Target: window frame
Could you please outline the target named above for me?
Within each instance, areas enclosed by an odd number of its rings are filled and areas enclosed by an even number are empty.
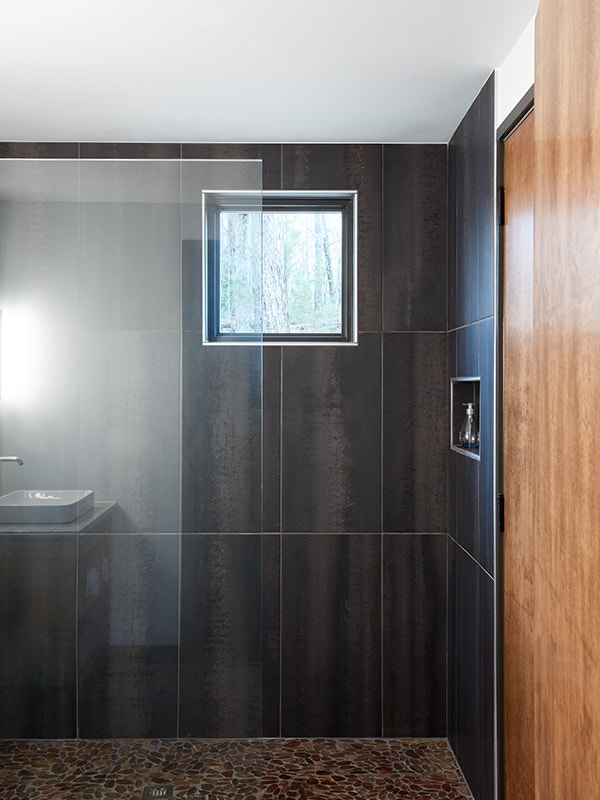
[[[230,345],[259,344],[283,346],[292,345],[357,345],[357,192],[353,190],[288,191],[280,190],[257,192],[205,190],[202,194],[203,242],[203,345]],[[316,213],[320,210],[340,211],[342,216],[341,333],[220,333],[219,216],[221,211],[244,210],[256,210],[260,207],[262,213],[273,211],[301,211]]]

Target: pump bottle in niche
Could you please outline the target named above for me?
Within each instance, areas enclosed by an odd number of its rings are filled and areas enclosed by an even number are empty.
[[[459,432],[458,439],[460,446],[466,448],[477,448],[479,445],[479,436],[475,420],[473,403],[466,403],[466,413]]]

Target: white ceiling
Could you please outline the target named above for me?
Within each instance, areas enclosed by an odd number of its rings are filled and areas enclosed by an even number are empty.
[[[447,142],[490,71],[500,65],[536,11],[537,0],[216,0],[14,0],[2,3],[0,35],[0,141],[184,141]]]

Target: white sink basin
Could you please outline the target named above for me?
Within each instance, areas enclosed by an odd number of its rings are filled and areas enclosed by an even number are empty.
[[[15,490],[14,491],[0,497],[0,524],[13,523],[25,524],[62,523],[72,522],[93,508],[94,499],[94,490]]]

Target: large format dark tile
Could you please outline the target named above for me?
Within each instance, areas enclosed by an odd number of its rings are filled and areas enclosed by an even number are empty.
[[[456,376],[469,377],[475,377],[479,376],[479,323],[474,323],[456,330]]]
[[[385,331],[445,331],[447,327],[447,149],[445,145],[385,145],[383,151],[384,156],[383,229],[383,283],[383,326]]]
[[[480,330],[479,342],[481,383],[480,388],[480,437],[479,504],[480,562],[490,574],[494,574],[495,565],[496,533],[494,478],[495,446],[494,438],[495,434],[494,375],[495,368],[494,359],[494,317],[482,321],[479,326]]]
[[[195,239],[183,239],[181,246],[182,251],[181,256],[182,261],[181,276],[182,287],[181,310],[182,327],[184,331],[190,331],[203,332],[203,243],[201,238]]]
[[[262,491],[263,514],[262,519],[262,530],[267,532],[281,531],[281,376],[282,348],[269,346],[262,350],[263,364],[262,404],[263,414],[262,422],[263,440],[262,465],[263,474]]]
[[[262,736],[263,648],[262,552],[261,535],[182,535],[181,669],[180,678],[180,735],[199,737],[241,737]],[[276,692],[279,686],[270,688]]]
[[[495,234],[496,225],[495,212],[495,121],[494,100],[495,92],[494,75],[493,71],[480,93],[478,99],[478,132],[476,145],[478,160],[478,201],[479,211],[478,234],[478,262],[479,268],[478,277],[479,291],[478,306],[480,319],[490,316],[494,313],[494,277],[496,257]]]
[[[380,414],[381,392],[380,359],[381,334],[362,334],[357,347],[293,347],[283,349],[282,490],[283,530],[295,532],[361,532],[380,531]]]
[[[381,620],[380,597],[381,541],[380,535],[341,534],[319,535],[282,535],[282,736],[377,736],[381,734]]]
[[[180,181],[180,166],[177,161],[147,162],[141,160],[136,163],[94,161],[81,163],[80,172],[79,238],[80,326],[85,330],[179,330],[181,315],[180,281],[181,263],[180,209],[178,204]]]
[[[261,532],[261,399],[262,367],[261,348],[257,346],[230,347],[224,346],[203,347],[200,333],[183,333],[183,425],[182,448],[182,531],[187,532]]]
[[[281,534],[262,534],[262,626],[263,630],[262,643],[262,737],[277,737],[281,735],[280,728],[280,664],[281,644],[280,640],[281,616]]]
[[[461,548],[450,542],[455,551],[452,557],[455,564],[453,585],[449,591],[455,593],[455,619],[453,625],[454,636],[449,643],[450,674],[455,680],[455,693],[450,691],[450,741],[476,800],[489,800],[494,797],[495,772],[494,763],[494,633],[495,629],[494,610],[494,581]]]
[[[446,535],[383,535],[383,735],[387,737],[422,736],[446,736]]]
[[[79,657],[79,734],[84,738],[138,738],[175,736],[177,732],[178,614],[179,579],[179,540],[177,535],[83,535],[80,540],[79,555],[78,645]]]
[[[178,332],[99,331],[80,334],[78,448],[78,474],[81,488],[95,489],[97,500],[118,502],[122,514],[113,519],[113,532],[177,532],[179,527],[180,411],[180,336]]]
[[[448,144],[448,272],[447,283],[448,305],[448,330],[454,329],[457,324],[457,300],[456,296],[457,284],[457,184],[458,139],[456,133]]]
[[[382,245],[381,239],[382,213],[382,196],[381,173],[382,147],[378,145],[354,144],[295,144],[283,146],[283,162],[282,188],[304,190],[358,190],[358,261],[359,331],[381,331],[381,297]]]
[[[441,532],[446,530],[446,497],[448,430],[447,334],[443,333],[389,333],[384,335],[383,454],[383,531],[396,532]]]
[[[481,557],[481,543],[479,531],[479,480],[480,462],[460,453],[452,453],[455,472],[454,476],[455,480],[456,494],[454,502],[456,513],[456,540],[478,561]]]
[[[77,159],[79,150],[79,145],[75,142],[46,142],[42,143],[34,142],[0,142],[0,158],[46,159],[54,158],[59,159]]]
[[[76,734],[75,708],[76,652],[75,616],[76,610],[76,536],[18,534],[0,536],[0,709],[0,738],[69,738]]]
[[[456,305],[455,326],[462,326],[475,321],[479,318],[478,307],[479,282],[478,259],[478,236],[479,210],[477,156],[476,148],[478,115],[477,101],[475,101],[460,124],[452,140],[456,154],[456,292],[455,297]]]
[[[176,159],[180,157],[181,146],[177,143],[142,143],[120,142],[111,143],[107,142],[82,142],[79,146],[80,158],[87,159]]]
[[[262,188],[266,190],[276,190],[281,188],[281,145],[277,144],[227,143],[207,144],[199,143],[183,143],[182,148],[182,159],[233,159],[238,160],[259,159],[263,161],[262,180]]]

